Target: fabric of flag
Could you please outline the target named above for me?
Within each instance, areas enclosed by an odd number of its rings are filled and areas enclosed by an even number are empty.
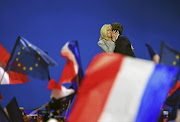
[[[177,116],[177,111],[179,107],[180,103],[180,81],[178,80],[174,88],[171,88],[168,94],[168,98],[167,96],[165,103],[163,107],[163,110],[167,110],[170,111],[170,115],[168,117],[169,120],[174,120]]]
[[[18,105],[17,100],[16,102],[16,98],[13,98],[8,104],[6,107],[8,114],[12,122],[24,122],[23,119],[23,117]]]
[[[28,41],[25,39],[21,37],[18,37],[15,45],[8,63],[5,70],[8,71],[13,71],[31,76],[31,77],[36,78],[42,80],[48,80],[48,66],[56,66],[57,64],[53,59],[49,57],[46,53],[36,46],[32,44]]]
[[[82,79],[84,75],[83,72],[81,63],[79,50],[78,43],[77,41],[70,41],[66,43],[63,47],[61,51],[61,56],[66,58],[67,60],[67,62],[66,63],[60,79],[59,82],[59,83],[63,84],[64,83],[71,83],[73,81],[77,81],[75,82],[76,84],[76,88],[74,89],[77,89],[77,87],[80,83],[80,82]]]
[[[70,95],[76,92],[75,91],[74,89],[68,89],[62,85],[59,84],[53,79],[52,78],[49,82],[49,83],[47,88],[53,91],[51,93],[51,98],[59,99]]]
[[[160,63],[163,64],[170,66],[176,66],[180,68],[180,52],[172,48],[164,42],[162,40],[161,45],[160,59]],[[172,86],[173,87],[175,86],[176,82],[179,78],[180,72],[179,72],[176,78],[175,79],[175,80]]]
[[[2,96],[0,92],[0,101],[1,101],[3,97]]]
[[[63,97],[62,97],[59,99],[52,98],[50,102],[49,101],[49,106],[50,108],[48,109],[53,110],[59,110],[59,108],[61,112],[65,111],[68,107],[68,106],[72,101],[75,95],[75,93],[73,93],[67,96]]]
[[[10,57],[10,55],[8,51],[0,44],[0,65],[1,63],[0,68],[0,78],[2,78],[2,81],[1,79],[0,84],[16,84],[25,83],[29,81],[28,77],[26,75],[19,73],[11,71],[8,72],[4,71],[4,69],[7,64]]]
[[[10,122],[10,121],[4,110],[0,104],[0,122]]]
[[[151,59],[152,59],[155,54],[156,56],[156,53],[152,47],[147,43],[146,44],[147,49],[148,47],[148,51],[150,55]]]
[[[10,55],[8,51],[0,44],[0,61],[1,65],[0,66],[4,68],[5,68],[6,65],[9,59]]]
[[[88,67],[86,71],[85,76],[82,82],[81,86],[78,91],[77,97],[73,108],[69,117],[69,122],[95,122],[99,121],[106,122],[120,122],[118,121],[127,122],[131,122],[135,121],[140,122],[154,122],[158,120],[160,113],[161,108],[169,90],[172,82],[179,69],[176,67],[170,67],[156,64],[151,61],[144,60],[140,59],[135,59],[130,57],[126,57],[122,55],[113,53],[101,53],[96,56],[92,61]]]
[[[51,79],[48,84],[47,88],[51,90],[56,89],[62,90],[61,89],[61,85],[57,83],[54,79]]]
[[[175,49],[174,49],[167,44],[163,41],[161,43],[160,61],[161,64],[163,64],[171,66],[175,66],[180,67],[180,52]],[[178,84],[178,80],[180,80],[179,78],[180,72],[178,72],[178,74],[174,79],[173,83],[171,87],[173,88],[170,88],[175,90],[174,91],[172,94],[169,94],[168,98],[166,99],[165,104],[166,107],[163,109],[168,110],[171,112],[171,113],[169,117],[170,120],[172,120],[176,118],[177,112],[178,107],[180,102],[179,103],[180,99],[179,95],[180,93],[180,89],[178,88],[177,90],[176,88]],[[170,93],[173,91],[171,89]]]

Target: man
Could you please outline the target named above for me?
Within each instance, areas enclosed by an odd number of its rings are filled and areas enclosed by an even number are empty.
[[[113,23],[111,24],[113,32],[113,33],[118,32],[119,32],[119,36],[118,34],[117,38],[115,42],[115,46],[116,44],[114,52],[120,53],[126,55],[133,57],[135,57],[134,53],[133,52],[133,48],[130,42],[126,36],[122,35],[123,27],[120,23]]]

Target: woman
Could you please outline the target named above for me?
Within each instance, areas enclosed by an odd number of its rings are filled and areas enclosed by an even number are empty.
[[[115,46],[115,44],[116,38],[119,33],[117,32],[112,32],[112,26],[110,24],[106,24],[102,26],[100,33],[101,34],[98,44],[101,48],[103,51],[104,52],[114,52]]]

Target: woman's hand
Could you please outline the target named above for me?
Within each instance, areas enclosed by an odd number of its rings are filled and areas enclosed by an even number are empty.
[[[112,40],[115,42],[117,38],[118,34],[119,36],[119,31],[113,30],[112,33]]]

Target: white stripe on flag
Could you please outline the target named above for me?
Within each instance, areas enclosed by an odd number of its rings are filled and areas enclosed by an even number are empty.
[[[8,73],[4,71],[4,69],[2,67],[0,67],[0,80],[2,79],[2,81],[0,81],[0,84],[9,84],[10,82],[9,82],[9,76]],[[3,79],[2,79],[3,78]]]
[[[129,57],[124,57],[124,59],[119,72],[118,73],[110,93],[104,109],[99,120],[99,121],[104,122],[108,122],[110,121],[117,122],[120,120],[124,122],[130,122],[135,120],[136,116],[138,110],[142,95],[148,81],[149,77],[151,74],[154,68],[154,63],[152,62],[147,61],[139,59],[135,60]],[[126,90],[129,89],[131,90]]]
[[[77,74],[78,72],[79,67],[74,54],[73,53],[69,48],[69,46],[68,48],[69,42],[67,42],[61,50],[61,54],[62,56],[67,58],[67,60],[71,60],[73,62],[74,66],[75,73]]]

